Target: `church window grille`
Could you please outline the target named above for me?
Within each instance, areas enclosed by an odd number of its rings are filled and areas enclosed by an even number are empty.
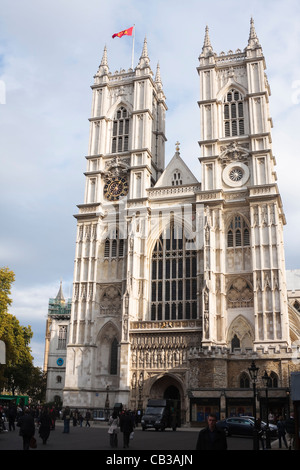
[[[111,375],[115,375],[117,374],[118,356],[118,342],[116,338],[113,339],[111,346],[110,369],[110,373]]]
[[[240,388],[250,388],[250,380],[248,375],[245,372],[241,374],[240,379]]]
[[[58,349],[66,349],[67,341],[67,326],[65,325],[59,327],[58,340]]]
[[[112,146],[112,153],[128,151],[129,139],[129,128],[130,126],[129,113],[126,108],[122,107],[117,111],[115,118],[113,122],[113,126],[112,131],[113,129]]]
[[[197,259],[194,241],[185,237],[182,228],[172,223],[163,233],[157,241],[152,254],[151,283],[151,320],[166,320],[195,319],[198,317],[197,312]]]
[[[124,239],[120,238],[119,237],[119,233],[120,232],[116,231],[115,232],[110,234],[106,239],[104,243],[104,258],[120,258],[124,257]]]
[[[272,372],[269,375],[269,385],[268,383],[269,388],[278,388],[278,377],[276,373]]]
[[[250,245],[250,234],[248,226],[245,220],[240,216],[236,216],[230,221],[229,228],[227,234],[227,247],[231,248],[232,247],[241,247]]]
[[[238,335],[234,335],[234,336],[231,341],[231,348],[233,352],[235,348],[240,348],[240,341],[238,337],[236,336]]]
[[[223,106],[224,114],[224,125],[225,137],[230,137],[235,136],[244,135],[245,131],[244,124],[244,107],[242,94],[232,88],[226,95],[224,99],[224,108]]]

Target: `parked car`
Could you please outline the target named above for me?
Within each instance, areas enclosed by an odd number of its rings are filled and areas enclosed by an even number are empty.
[[[220,421],[217,423],[217,427],[223,429],[227,436],[231,435],[252,436],[254,428],[254,417],[231,417]],[[271,432],[271,437],[275,437],[277,434],[277,426],[270,424],[269,428]],[[263,428],[266,429],[267,424],[263,421],[262,424]]]
[[[271,437],[277,437],[278,433],[278,429],[276,425],[269,423],[269,428]],[[241,418],[244,418],[252,420],[254,424],[255,420],[254,417],[250,416],[241,416]],[[267,423],[263,421],[261,421],[262,427],[264,431],[265,431],[267,427]]]

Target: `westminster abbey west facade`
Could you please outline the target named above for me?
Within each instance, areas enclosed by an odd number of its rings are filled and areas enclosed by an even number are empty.
[[[101,409],[119,403],[130,409],[145,408],[148,398],[172,398],[178,401],[182,423],[203,422],[208,411],[218,412],[219,416],[253,413],[253,391],[248,369],[253,361],[259,367],[257,409],[264,415],[265,397],[261,377],[266,369],[270,379],[269,401],[274,412],[287,412],[289,405],[288,389],[290,372],[298,369],[299,312],[287,301],[283,231],[285,217],[277,183],[271,135],[272,121],[269,112],[270,91],[262,48],[251,19],[249,38],[245,48],[218,54],[213,51],[207,27],[197,69],[200,82],[199,110],[201,119],[200,138],[202,181],[198,181],[185,163],[178,143],[169,164],[165,167],[165,119],[167,108],[159,66],[152,72],[146,40],[137,66],[133,69],[110,73],[106,47],[92,86],[92,109],[84,202],[78,206],[73,298],[66,361],[66,375],[63,396],[64,405]]]

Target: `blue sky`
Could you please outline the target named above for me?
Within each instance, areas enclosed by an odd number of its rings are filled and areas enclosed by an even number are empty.
[[[254,18],[256,30],[266,58],[268,80],[271,87],[270,109],[274,124],[273,135],[273,151],[277,161],[278,186],[282,197],[287,223],[285,230],[286,262],[287,269],[300,269],[300,253],[298,239],[299,202],[300,196],[299,172],[300,62],[300,2],[292,0],[229,1],[126,0],[109,2],[101,0],[26,0],[0,0],[0,83],[5,85],[5,104],[0,100],[0,148],[1,170],[0,177],[1,197],[0,264],[9,266],[17,277],[13,289],[13,305],[11,310],[23,325],[31,324],[34,334],[31,344],[36,366],[43,366],[45,324],[49,298],[56,295],[61,279],[66,298],[71,296],[74,260],[77,204],[83,203],[86,164],[91,104],[91,84],[102,57],[104,46],[107,45],[110,72],[131,66],[132,41],[130,37],[112,39],[112,34],[136,24],[134,67],[141,53],[144,37],[147,37],[150,64],[154,72],[159,61],[168,108],[166,126],[166,164],[173,157],[176,141],[180,140],[181,156],[200,181],[201,177],[199,160],[200,115],[197,103],[199,96],[199,86],[196,68],[203,43],[205,26],[209,26],[211,42],[215,52],[242,49],[247,45],[250,26],[250,17]]]

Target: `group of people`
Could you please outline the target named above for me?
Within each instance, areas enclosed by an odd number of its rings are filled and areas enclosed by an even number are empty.
[[[85,417],[83,416],[82,412],[78,411],[78,409],[72,410],[67,406],[63,409],[62,414],[62,418],[64,425],[63,433],[69,433],[70,431],[70,422],[72,419],[73,425],[73,426],[77,426],[78,423],[81,428],[84,420],[86,421],[85,427],[90,427],[91,413],[88,409],[87,412],[86,410]]]
[[[280,416],[276,423],[278,431],[279,448],[283,447],[282,446],[282,441],[287,449],[291,450],[294,449],[295,445],[295,423],[294,416],[292,413],[289,419],[284,420],[282,416]]]
[[[128,410],[124,411],[119,414],[116,409],[114,410],[108,421],[109,427],[108,432],[110,441],[110,445],[113,449],[118,447],[118,436],[119,432],[123,432],[123,448],[129,448],[129,443],[130,439],[133,435],[134,430],[136,422],[135,415]]]
[[[19,428],[19,434],[22,438],[23,442],[23,450],[28,450],[33,444],[36,428],[38,428],[38,432],[43,444],[46,444],[50,434],[50,431],[55,428],[55,413],[52,408],[42,407],[34,407],[26,406],[22,407],[13,404],[9,406],[2,406],[0,410],[0,414],[2,426],[2,430],[5,432],[11,431],[15,431],[16,427]],[[6,428],[6,423],[8,422],[9,431]]]

